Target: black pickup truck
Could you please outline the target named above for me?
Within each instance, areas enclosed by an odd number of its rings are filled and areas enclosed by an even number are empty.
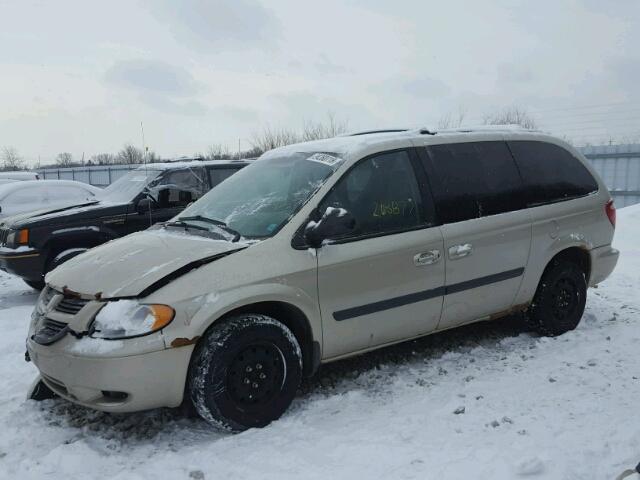
[[[143,230],[155,223],[169,220],[220,182],[248,164],[248,160],[234,161],[197,161],[150,164],[132,170],[107,187],[98,200],[64,208],[36,211],[3,219],[0,223],[0,270],[19,276],[30,286],[36,289],[43,289],[45,273],[88,249],[136,231]]]

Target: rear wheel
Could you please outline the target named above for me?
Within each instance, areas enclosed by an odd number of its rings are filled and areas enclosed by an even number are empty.
[[[544,335],[551,336],[557,336],[574,329],[578,326],[585,309],[587,285],[583,269],[576,263],[556,258],[547,268],[542,277],[532,304],[526,315],[526,321],[533,329]]]
[[[231,318],[212,328],[199,344],[194,353],[188,381],[188,392],[195,408],[201,417],[216,427],[233,431],[240,431],[254,427],[262,427],[277,419],[286,411],[294,397],[302,376],[302,354],[297,340],[287,327],[271,317],[255,314],[246,314]]]

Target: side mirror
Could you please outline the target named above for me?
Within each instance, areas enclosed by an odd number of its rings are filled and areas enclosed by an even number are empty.
[[[144,197],[139,200],[138,201],[136,205],[136,211],[140,214],[144,214],[148,213],[151,209],[153,202],[150,198],[146,197]]]
[[[322,217],[318,222],[310,221],[305,228],[304,236],[308,245],[314,248],[320,248],[324,240],[335,238],[351,232],[355,227],[355,220],[351,214],[346,210],[341,208],[328,207]]]

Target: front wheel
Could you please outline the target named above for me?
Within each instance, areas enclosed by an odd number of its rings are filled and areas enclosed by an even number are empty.
[[[550,336],[557,336],[574,329],[578,326],[585,309],[587,284],[584,272],[576,263],[556,258],[546,269],[541,279],[532,304],[525,316],[527,323],[540,334]]]
[[[256,314],[245,314],[231,318],[212,328],[198,345],[194,353],[188,380],[188,393],[198,414],[212,425],[225,430],[240,431],[255,427],[263,427],[282,416],[292,401],[302,378],[302,356],[299,344],[292,332],[283,324],[268,316]]]

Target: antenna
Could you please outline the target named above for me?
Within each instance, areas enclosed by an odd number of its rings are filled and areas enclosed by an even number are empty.
[[[147,157],[145,143],[144,130],[143,123],[141,120],[141,129],[142,145],[143,163],[145,167],[145,173],[146,183],[148,180],[148,174]],[[149,216],[149,226],[152,226],[153,222],[152,221],[152,209],[151,202],[149,202],[149,206],[148,210]],[[145,185],[145,189],[147,188]]]
[[[142,121],[140,122],[141,126],[141,130],[142,146],[143,158],[143,162],[146,166],[146,155],[145,140],[143,123]]]

